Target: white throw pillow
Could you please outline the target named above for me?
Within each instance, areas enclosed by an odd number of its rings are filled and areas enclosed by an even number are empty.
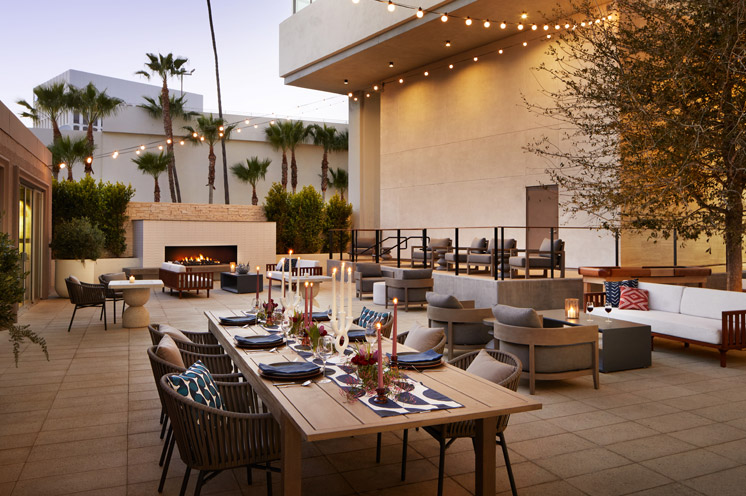
[[[500,384],[505,380],[515,371],[515,367],[497,360],[484,350],[481,350],[466,370],[467,372],[471,373],[495,383]]]

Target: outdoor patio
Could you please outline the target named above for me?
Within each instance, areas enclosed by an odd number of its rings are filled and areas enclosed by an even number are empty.
[[[570,381],[538,383],[535,398],[543,403],[543,410],[512,416],[506,434],[519,493],[525,495],[711,494],[720,496],[742,494],[746,483],[746,352],[730,352],[727,368],[721,368],[715,351],[657,340],[652,368],[601,375],[601,388],[594,391],[590,377]],[[162,443],[158,436],[160,407],[145,350],[151,341],[145,329],[123,330],[120,319],[105,332],[96,308],[79,311],[70,334],[65,333],[73,307],[66,299],[43,300],[21,314],[19,323],[28,324],[48,341],[50,360],[47,364],[37,346],[25,344],[18,369],[13,366],[10,344],[0,343],[0,495],[75,494],[118,495],[157,494]],[[375,435],[303,445],[304,494],[434,494],[437,483],[438,444],[424,432],[411,432],[407,481],[399,482],[400,434],[384,434],[382,464],[375,464]],[[208,297],[189,295],[182,300],[157,291],[147,305],[154,323],[166,322],[185,329],[206,330],[205,310],[219,312],[248,308],[249,297],[215,290]],[[445,495],[473,494],[474,460],[470,441],[461,439],[447,451]],[[222,474],[204,487],[205,494],[266,494],[263,474],[255,472],[253,485],[248,487],[243,469]],[[175,455],[163,494],[177,494],[185,467]],[[418,321],[426,325],[425,310],[399,312],[399,328],[405,330]],[[501,456],[497,456],[498,491],[511,492]],[[323,309],[331,299],[331,287],[326,284],[318,298]],[[372,302],[353,300],[356,311]],[[527,383],[522,381],[518,391],[528,395]]]

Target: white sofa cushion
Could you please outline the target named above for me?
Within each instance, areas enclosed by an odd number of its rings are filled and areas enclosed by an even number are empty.
[[[309,260],[301,259],[298,263],[297,267],[301,268],[314,267],[320,267],[321,263],[317,260]]]
[[[651,326],[651,332],[716,344],[721,344],[722,337],[720,320],[655,310],[647,311],[614,309],[609,316],[614,319],[622,320]],[[591,314],[602,317],[606,315],[603,308],[595,308]]]
[[[167,270],[174,272],[186,272],[186,266],[169,262],[164,262],[160,265],[162,269]]]
[[[683,286],[640,282],[638,287],[648,291],[649,299],[649,306],[650,310],[658,310],[666,312],[680,313],[681,299],[684,288]]]
[[[702,288],[686,287],[683,293],[681,303],[681,312],[682,314],[714,319],[721,321],[723,311],[746,310],[746,293]]]

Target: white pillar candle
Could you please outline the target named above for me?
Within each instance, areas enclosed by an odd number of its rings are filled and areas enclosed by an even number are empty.
[[[352,286],[353,286],[352,281],[352,267],[348,268],[348,285],[349,283],[348,292],[348,311],[351,316],[352,314],[352,295],[353,291]]]
[[[336,319],[337,300],[336,279],[336,275],[337,269],[333,267],[332,274],[332,281],[331,279],[333,293],[332,304],[332,313],[331,318]]]
[[[300,284],[299,285],[300,279],[299,273],[300,263],[301,259],[299,257],[297,260],[296,268],[297,266],[296,279],[296,296],[299,296],[300,294],[299,288]],[[291,268],[291,283],[292,281],[292,266]]]

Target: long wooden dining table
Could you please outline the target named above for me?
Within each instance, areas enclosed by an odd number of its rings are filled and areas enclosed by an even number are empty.
[[[282,494],[289,496],[300,496],[302,491],[302,443],[406,429],[466,420],[474,420],[477,434],[475,442],[475,486],[477,495],[494,495],[496,482],[496,423],[499,416],[540,409],[542,403],[450,365],[422,371],[405,371],[410,378],[460,403],[464,407],[402,415],[382,417],[359,401],[349,401],[335,382],[315,383],[306,387],[276,387],[273,381],[260,377],[259,363],[272,363],[297,360],[299,355],[288,346],[278,347],[275,352],[251,350],[236,348],[233,335],[247,336],[268,334],[260,327],[221,326],[219,316],[230,316],[226,311],[219,315],[206,310],[209,328],[280,424],[282,435]],[[383,346],[385,351],[390,352],[391,340],[385,339]],[[400,344],[400,351],[407,351]]]

